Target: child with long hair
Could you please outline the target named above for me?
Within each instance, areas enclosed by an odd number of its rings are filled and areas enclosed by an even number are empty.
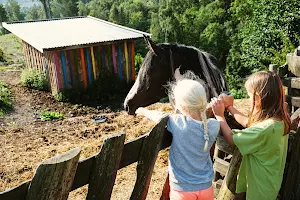
[[[167,128],[173,137],[169,155],[169,171],[170,193],[170,200],[194,200],[198,199],[209,200],[214,200],[214,194],[212,184],[214,174],[209,150],[215,141],[220,129],[220,126],[218,121],[214,119],[207,119],[206,114],[207,99],[206,92],[199,78],[189,72],[174,83],[171,84],[169,92],[170,97],[173,101],[176,109],[181,113],[179,114],[170,114],[167,124]],[[168,114],[153,110],[148,110],[145,108],[138,108],[135,114],[145,116],[153,121],[157,121]]]
[[[245,116],[235,108],[233,106],[233,100],[229,100],[228,96],[223,95],[211,102],[213,111],[217,120],[220,122],[221,130],[228,143],[237,146],[243,156],[239,171],[237,182],[236,191],[238,193],[246,192],[246,200],[275,200],[277,196],[281,186],[286,159],[288,143],[288,134],[291,128],[291,121],[285,103],[285,97],[282,83],[279,77],[275,72],[269,71],[261,71],[251,75],[247,80],[245,84],[246,89],[250,98],[251,106],[249,118]],[[247,128],[241,130],[231,130],[226,121],[224,114],[225,107],[233,115],[237,122]]]

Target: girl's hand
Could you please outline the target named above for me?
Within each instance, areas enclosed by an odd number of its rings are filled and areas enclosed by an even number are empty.
[[[136,115],[139,116],[145,116],[145,111],[146,113],[147,109],[143,107],[139,107],[135,112]]]
[[[220,98],[223,102],[226,108],[230,107],[228,106],[233,106],[234,98],[234,96],[233,95],[229,95],[222,93],[219,95],[219,100]]]
[[[225,106],[222,100],[220,99],[214,98],[211,102],[212,109],[215,116],[219,116],[224,117]]]

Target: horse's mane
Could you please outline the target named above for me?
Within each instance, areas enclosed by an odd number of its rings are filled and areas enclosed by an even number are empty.
[[[187,59],[189,63],[189,60],[198,60],[202,69],[203,75],[206,79],[207,84],[215,87],[211,87],[214,91],[210,91],[211,95],[212,96],[216,96],[222,91],[224,91],[228,89],[225,80],[217,66],[217,59],[211,54],[192,46],[187,46],[182,44],[174,43],[161,43],[163,44],[158,44],[159,47],[165,50],[170,50],[173,52],[175,52],[180,55],[183,55],[192,59]],[[195,58],[191,57],[194,56]]]

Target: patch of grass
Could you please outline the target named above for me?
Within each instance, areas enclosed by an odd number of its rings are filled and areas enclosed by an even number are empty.
[[[24,57],[22,43],[21,39],[16,36],[12,34],[6,34],[0,36],[0,46],[3,51],[5,60],[8,62],[15,63],[23,63],[24,61]]]
[[[11,70],[9,69],[14,69],[17,67],[9,66],[0,66],[0,71]]]
[[[21,84],[24,86],[35,89],[40,90],[47,90],[48,88],[46,75],[44,73],[37,71],[39,70],[29,69],[24,69],[21,75]]]
[[[42,111],[40,114],[40,116],[41,120],[45,121],[49,121],[55,119],[59,119],[63,118],[63,114],[62,114],[58,112]]]
[[[10,110],[12,109],[12,105],[11,96],[10,90],[8,89],[6,84],[0,81],[0,116],[4,115],[6,113]]]

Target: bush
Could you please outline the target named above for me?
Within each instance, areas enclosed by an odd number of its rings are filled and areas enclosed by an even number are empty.
[[[63,114],[62,114],[58,112],[54,112],[44,111],[40,113],[40,116],[43,121],[49,121],[55,119],[59,119],[63,117]]]
[[[2,49],[0,49],[0,62],[6,62],[5,57],[4,59],[4,54]]]
[[[4,115],[4,114],[12,108],[12,104],[10,96],[10,92],[9,89],[8,89],[6,84],[0,81],[0,116]]]
[[[21,84],[24,86],[35,89],[40,90],[47,90],[48,88],[47,83],[47,79],[44,73],[41,72],[37,70],[31,69],[26,69],[22,72],[21,77]]]

